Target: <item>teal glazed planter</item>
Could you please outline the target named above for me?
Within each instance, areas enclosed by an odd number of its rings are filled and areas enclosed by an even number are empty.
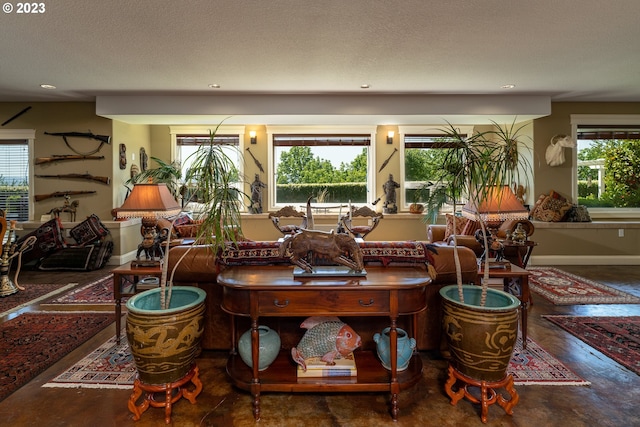
[[[200,340],[204,329],[205,291],[196,287],[174,286],[169,309],[160,309],[161,287],[142,292],[131,297],[126,304],[127,310],[126,329],[127,337],[140,379],[143,383],[155,385],[173,383],[186,375],[200,351]]]
[[[277,332],[264,325],[258,325],[259,341],[259,356],[258,367],[259,371],[263,371],[269,367],[277,357],[280,351],[281,344],[281,340]],[[243,333],[238,342],[238,351],[244,363],[253,368],[251,333],[251,329]]]
[[[451,354],[450,364],[462,374],[477,380],[500,381],[505,377],[517,338],[520,301],[514,296],[502,291],[489,288],[485,306],[480,306],[481,286],[463,285],[464,303],[460,303],[457,284],[443,287],[440,291],[443,301],[443,327]]]
[[[414,338],[410,338],[404,329],[397,328],[397,371],[399,372],[407,369],[416,346],[416,342]],[[391,370],[391,355],[389,334],[391,329],[387,327],[380,333],[374,334],[373,339],[376,344],[377,354],[382,364],[385,369]]]

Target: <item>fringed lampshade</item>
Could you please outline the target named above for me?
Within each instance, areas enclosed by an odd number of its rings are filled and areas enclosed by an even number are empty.
[[[162,259],[163,255],[160,245],[163,239],[169,238],[165,235],[158,236],[156,230],[157,220],[160,218],[166,218],[176,215],[181,211],[181,207],[173,197],[165,184],[150,184],[135,184],[129,196],[121,207],[116,210],[116,218],[142,218],[142,223],[141,232],[143,239],[137,250],[136,261],[132,261],[131,266],[145,266],[158,265],[161,261],[153,259],[157,256]],[[143,250],[146,253],[147,261],[140,261],[140,256]]]
[[[164,218],[176,215],[181,211],[181,207],[173,197],[165,184],[135,184],[133,189],[130,194],[121,207],[117,209],[116,218],[152,218],[154,219]]]
[[[509,186],[497,186],[488,190],[484,200],[478,201],[469,200],[462,209],[462,216],[472,219],[479,219],[484,222],[487,226],[498,228],[505,220],[523,220],[528,219],[529,213],[527,209],[518,201],[515,195]]]

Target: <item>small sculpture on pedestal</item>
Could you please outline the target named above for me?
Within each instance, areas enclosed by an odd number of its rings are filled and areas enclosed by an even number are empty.
[[[266,184],[260,181],[259,174],[256,173],[254,181],[251,184],[251,204],[249,208],[250,213],[254,214],[258,214],[263,212],[262,203],[262,192],[263,188],[266,188]]]
[[[396,202],[396,189],[400,187],[399,183],[395,182],[392,174],[389,174],[389,179],[383,184],[383,188],[385,195],[385,199],[383,211],[384,213],[393,214],[397,213],[398,208]]]

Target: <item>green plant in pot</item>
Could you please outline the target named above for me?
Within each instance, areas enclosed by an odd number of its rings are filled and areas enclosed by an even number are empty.
[[[127,336],[141,381],[146,384],[171,384],[183,377],[190,371],[199,352],[200,339],[204,329],[204,309],[205,291],[195,287],[172,285],[175,270],[188,253],[187,250],[176,263],[172,271],[168,272],[168,262],[163,262],[160,287],[137,294],[127,301]],[[226,244],[235,243],[240,224],[241,197],[248,197],[236,186],[239,175],[236,167],[223,148],[214,139],[220,125],[210,132],[209,142],[201,146],[190,157],[190,167],[186,174],[185,182],[192,186],[192,194],[198,195],[201,224],[196,239],[216,253],[220,253]],[[165,253],[167,260],[170,249],[167,238]]]
[[[439,291],[443,299],[443,326],[451,355],[450,366],[465,376],[478,381],[496,382],[504,379],[517,337],[519,299],[503,291],[488,288],[489,276],[489,257],[485,257],[484,274],[480,286],[462,283],[456,237],[454,233],[454,253],[457,281],[456,285],[446,286]],[[467,206],[478,207],[486,200],[496,194],[496,190],[515,181],[520,181],[519,177],[528,173],[530,166],[527,156],[517,155],[517,151],[526,149],[511,132],[507,132],[508,142],[503,140],[504,130],[494,123],[495,129],[463,135],[450,123],[442,132],[447,147],[442,162],[426,200],[425,221],[434,223],[442,206],[467,198]],[[479,214],[475,218],[481,227],[485,252],[488,253],[487,224]],[[456,216],[454,211],[453,220],[455,229]]]

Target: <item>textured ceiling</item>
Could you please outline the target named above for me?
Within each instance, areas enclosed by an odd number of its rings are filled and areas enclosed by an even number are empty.
[[[146,95],[317,94],[544,95],[555,101],[640,101],[640,1],[636,0],[526,0],[445,1],[423,0],[329,0],[319,1],[283,0],[201,1],[121,0],[98,2],[82,0],[44,0],[44,14],[17,14],[17,2],[10,1],[14,12],[0,14],[0,102],[25,101],[94,101],[98,96]],[[56,85],[56,90],[40,89],[42,82]],[[501,89],[504,84],[515,84],[514,89]],[[220,85],[219,89],[208,88],[211,83]],[[370,84],[370,89],[360,89],[361,84]]]

